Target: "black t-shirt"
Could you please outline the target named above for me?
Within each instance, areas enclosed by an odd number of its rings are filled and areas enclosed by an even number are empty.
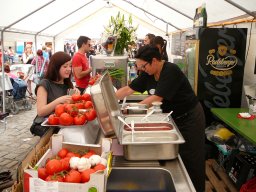
[[[173,111],[173,117],[179,116],[185,113],[194,108],[198,101],[198,100],[188,80],[184,74],[179,68],[178,66],[174,64],[169,62],[165,62],[164,64],[158,81],[155,80],[154,75],[148,75],[147,73],[143,72],[129,85],[131,89],[142,93],[145,91],[147,91],[149,95],[155,95],[159,96],[163,98],[163,103],[161,107],[164,113],[168,112]]]

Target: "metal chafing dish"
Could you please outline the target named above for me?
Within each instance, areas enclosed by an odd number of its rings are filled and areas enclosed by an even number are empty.
[[[165,118],[166,114],[154,114],[146,118],[146,121],[141,122],[141,120],[144,115],[130,115],[124,116],[121,112],[120,106],[116,98],[112,83],[107,72],[96,83],[96,84],[91,87],[91,94],[98,116],[99,121],[104,134],[109,136],[113,131],[116,135],[120,144],[123,145],[124,153],[124,157],[128,160],[164,160],[177,158],[178,154],[179,144],[184,143],[185,141],[176,126],[172,118]],[[117,117],[121,116],[127,124],[131,124],[132,120],[134,123],[134,129],[132,130],[127,126],[124,125]]]

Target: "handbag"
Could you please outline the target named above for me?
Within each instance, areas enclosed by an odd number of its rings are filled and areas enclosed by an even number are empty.
[[[46,61],[45,58],[43,64],[40,71],[38,71],[38,64],[37,66],[38,60],[38,56],[37,58],[36,65],[36,69],[34,74],[33,75],[33,81],[36,85],[40,83],[38,82],[42,81],[40,80],[43,79],[44,75],[44,69]]]
[[[30,131],[33,135],[42,137],[47,131],[50,128],[45,126],[40,125],[44,122],[45,118],[43,117],[41,117],[37,115],[33,121],[33,122],[30,128]]]
[[[33,76],[33,81],[36,85],[39,84],[39,83],[41,79],[38,73],[34,73]]]

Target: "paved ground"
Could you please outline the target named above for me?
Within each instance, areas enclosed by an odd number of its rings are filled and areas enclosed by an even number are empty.
[[[10,170],[12,173],[13,179],[16,180],[16,176],[17,170],[19,164],[26,156],[39,140],[40,138],[31,134],[29,130],[33,120],[36,115],[36,106],[34,103],[30,111],[20,110],[18,114],[14,115],[10,115],[10,116],[6,118],[6,128],[4,128],[4,122],[0,121],[0,172],[6,170]]]

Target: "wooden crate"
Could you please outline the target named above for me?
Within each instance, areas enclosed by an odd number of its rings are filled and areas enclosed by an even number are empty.
[[[205,191],[208,192],[238,192],[238,190],[232,182],[228,176],[223,168],[213,159],[208,159],[206,162],[206,187]]]
[[[15,181],[11,188],[11,192],[23,192],[23,175],[24,169],[25,169],[29,166],[30,166],[34,167],[35,165],[41,157],[42,157],[49,147],[50,144],[49,144],[51,136],[53,135],[53,129],[51,129],[42,137],[41,137],[39,141],[33,148],[25,158],[19,166],[17,170],[17,181]]]

